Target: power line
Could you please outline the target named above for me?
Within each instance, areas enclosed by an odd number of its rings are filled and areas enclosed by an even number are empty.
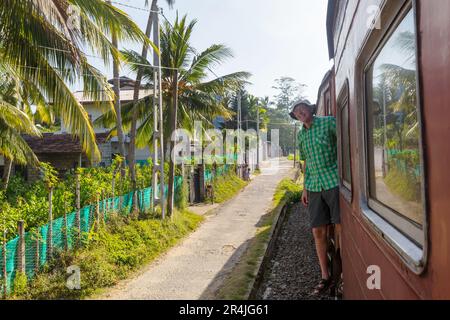
[[[197,52],[196,54],[196,49],[189,45],[178,32],[170,21],[164,14],[162,10],[161,10],[160,14],[170,26],[174,32],[176,32],[180,39],[184,41],[184,42],[188,47],[189,49],[195,53],[196,59],[198,56]],[[220,78],[211,68],[207,67],[207,68],[216,78]],[[183,75],[181,76],[180,80],[181,80],[188,74],[193,71],[194,68],[191,68],[190,70]],[[195,68],[195,65],[194,66]]]
[[[162,11],[157,11],[145,8],[139,7],[134,6],[122,3],[115,1],[111,1],[111,4],[115,4],[126,7],[142,11],[149,12],[159,13]]]
[[[143,11],[150,12],[154,12],[160,14],[170,26],[175,33],[180,37],[188,47],[188,48],[194,52],[196,57],[198,57],[198,54],[196,54],[196,49],[189,45],[178,32],[168,18],[164,14],[162,9],[158,11],[148,9],[129,5],[115,1],[111,1],[111,3]],[[53,47],[43,46],[37,46],[47,50],[51,50],[61,52],[72,53],[72,51],[67,50]],[[133,62],[126,62],[125,65],[132,65],[145,67],[158,68],[150,64],[146,64]],[[17,64],[15,67],[27,68],[31,69],[40,70],[47,70],[47,68],[36,67]],[[83,52],[83,55],[87,57],[104,60],[103,57],[87,54]],[[160,66],[161,69],[183,71],[179,68]],[[51,67],[53,70],[66,71],[73,71],[73,69],[67,69]],[[81,74],[80,76],[101,77],[105,75]],[[184,73],[180,79],[181,80],[187,75],[192,72],[194,68],[193,68]],[[215,72],[208,67],[208,69],[216,78],[220,78]],[[117,78],[110,78],[110,80],[114,80]]]
[[[70,53],[72,52],[68,50],[51,47],[43,46],[37,46],[45,49],[52,50],[62,52]],[[156,67],[150,64],[146,64],[131,62],[127,62],[124,64],[128,65],[132,65],[143,66],[149,67],[156,68]],[[99,59],[104,60],[103,57],[92,55],[87,54],[83,53],[85,56]],[[161,66],[162,69],[175,70],[180,70],[177,68]]]
[[[130,5],[115,1],[111,1],[111,3],[138,10],[149,12],[154,12],[160,14],[170,26],[172,29],[188,47],[192,52],[194,52],[196,57],[198,57],[198,54],[196,54],[196,49],[188,44],[174,27],[170,20],[165,16],[163,10],[161,9],[157,11],[148,9],[146,8],[138,7]],[[37,46],[45,49],[57,51],[61,52],[72,53],[68,50],[45,46]],[[126,62],[126,65],[131,65],[147,67],[156,68],[156,67],[150,64],[146,64],[131,62]],[[161,66],[161,69],[183,71],[178,68]],[[91,55],[83,53],[86,57],[89,57],[104,60],[104,58],[99,56]],[[193,71],[194,68],[190,68],[192,69],[187,72],[181,76],[180,81],[188,74]],[[220,78],[210,67],[207,68],[216,78]]]

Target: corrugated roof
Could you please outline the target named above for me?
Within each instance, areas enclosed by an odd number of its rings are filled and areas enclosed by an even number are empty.
[[[41,153],[81,153],[82,151],[80,143],[78,138],[73,136],[70,134],[64,134],[44,133],[42,137],[37,137],[25,135],[23,137],[34,153],[38,154]],[[105,143],[109,134],[107,133],[97,133],[96,136],[97,143],[100,144]]]
[[[134,93],[134,89],[121,89],[120,94],[120,99],[122,103],[126,102],[130,102],[133,101]],[[75,97],[80,103],[84,104],[98,102],[98,101],[85,96],[83,91],[78,91],[73,93]],[[140,99],[153,94],[153,89],[141,89],[139,92],[139,99]],[[104,102],[111,101],[107,96],[105,92],[103,92],[100,102]]]

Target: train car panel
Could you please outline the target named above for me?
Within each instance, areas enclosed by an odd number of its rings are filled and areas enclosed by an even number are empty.
[[[422,100],[424,108],[423,116],[425,121],[424,129],[425,135],[425,153],[427,161],[427,182],[429,198],[429,204],[430,256],[429,260],[432,268],[430,275],[433,286],[432,294],[430,298],[437,299],[449,298],[450,271],[448,269],[450,265],[450,217],[448,213],[450,206],[450,199],[449,195],[450,183],[448,171],[450,160],[450,145],[449,141],[450,133],[449,111],[450,99],[450,16],[450,2],[445,0],[423,1],[418,2],[418,13],[420,36],[420,67],[422,80],[421,85]]]
[[[450,127],[444,115],[448,115],[447,107],[450,103],[450,74],[448,70],[450,46],[450,3],[444,0],[430,1],[359,1],[355,0],[341,1],[330,0],[327,20],[329,37],[330,54],[335,60],[336,113],[339,130],[339,158],[341,181],[341,204],[343,219],[343,267],[346,298],[393,299],[450,298],[450,274],[447,270],[450,261],[449,246],[450,216],[441,214],[450,206],[448,194],[450,180],[445,175],[450,158]],[[365,284],[368,278],[367,269],[371,266],[381,267],[382,289],[374,291]],[[377,22],[369,29],[371,21]],[[398,181],[404,181],[399,187]]]

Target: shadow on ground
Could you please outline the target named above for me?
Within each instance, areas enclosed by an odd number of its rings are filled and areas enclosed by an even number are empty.
[[[326,295],[317,297],[310,295],[314,287],[320,280],[320,269],[314,246],[314,242],[309,225],[309,221],[306,210],[299,204],[295,204],[289,211],[276,241],[272,257],[268,264],[256,293],[256,299],[269,300],[316,300],[331,299]],[[261,218],[257,225],[262,231],[236,249],[226,264],[209,285],[199,299],[243,299],[248,293],[256,275],[256,256],[262,256],[262,248],[258,248],[258,244],[269,236],[273,212],[269,212]]]

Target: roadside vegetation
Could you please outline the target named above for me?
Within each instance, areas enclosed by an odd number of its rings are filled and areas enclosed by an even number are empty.
[[[115,285],[118,281],[126,278],[143,265],[150,262],[176,244],[183,238],[199,226],[203,218],[188,211],[176,211],[172,219],[162,220],[158,217],[147,216],[144,220],[131,220],[118,214],[112,216],[106,225],[97,232],[90,232],[85,241],[85,247],[72,252],[62,252],[31,281],[26,285],[16,285],[15,294],[10,298],[21,299],[83,299],[101,291],[101,289]],[[81,286],[79,290],[71,290],[66,287],[66,282],[68,278],[67,269],[70,265],[80,267]]]
[[[267,131],[269,121],[283,123],[289,94],[300,94],[301,88],[291,79],[284,78],[276,81],[279,94],[274,105],[267,98],[257,98],[244,90],[251,73],[239,71],[217,76],[214,70],[233,57],[232,50],[223,44],[213,43],[201,52],[191,46],[191,36],[195,34],[197,21],[184,15],[161,25],[160,46],[157,50],[151,40],[129,16],[110,1],[96,0],[8,0],[0,2],[0,110],[0,156],[3,166],[0,188],[0,214],[2,241],[12,246],[2,252],[2,261],[15,261],[18,238],[18,227],[23,221],[25,234],[43,236],[42,230],[56,220],[64,221],[66,227],[54,229],[68,234],[67,217],[77,209],[76,185],[79,178],[79,205],[93,210],[100,201],[149,187],[152,175],[152,164],[135,167],[134,148],[151,146],[154,136],[152,104],[153,96],[140,97],[138,89],[154,87],[154,64],[147,56],[151,47],[159,56],[162,67],[162,108],[164,112],[163,149],[170,154],[172,147],[171,134],[177,127],[193,132],[193,122],[201,120],[206,129],[215,127],[214,121],[221,117],[224,121],[222,129],[236,129],[237,106],[242,104],[242,115],[248,129],[255,129],[259,120],[259,129]],[[86,232],[83,245],[76,250],[59,252],[48,265],[37,258],[47,256],[42,239],[34,239],[37,250],[36,270],[43,266],[36,278],[29,279],[17,270],[17,264],[9,263],[7,279],[0,278],[5,284],[5,296],[11,284],[16,298],[47,299],[88,297],[99,288],[110,286],[166,250],[197,227],[202,219],[186,211],[188,194],[187,184],[185,180],[174,197],[177,211],[171,220],[161,222],[161,215],[150,215],[147,211],[128,217],[119,214],[98,230]],[[118,156],[111,166],[58,170],[38,157],[41,153],[29,146],[25,136],[43,137],[43,133],[61,134],[61,128],[78,141],[90,167],[104,162],[93,125],[109,130],[109,138],[118,137]],[[213,202],[221,203],[230,199],[247,184],[230,169],[228,174],[213,179]],[[129,67],[136,77],[135,88],[137,94],[132,102],[121,104],[119,64]],[[74,85],[78,85],[84,96],[109,111],[94,120],[72,91]],[[65,288],[66,268],[72,265],[81,266],[82,288],[73,292]],[[95,54],[106,69],[113,65],[113,87],[103,72],[89,63],[90,54]],[[182,173],[167,161],[164,165],[165,184],[170,184]],[[76,10],[80,19],[80,27],[73,29],[63,10],[68,8]],[[119,43],[123,46],[142,44],[142,54],[131,50],[119,51]],[[282,129],[281,141],[283,148],[291,139],[290,129]],[[21,176],[19,166],[26,170],[27,179]],[[129,135],[128,151],[122,137]],[[149,26],[156,15],[149,12]],[[135,210],[139,205],[133,196],[132,205]],[[155,9],[158,1],[151,0],[151,8]],[[165,0],[171,7],[175,0]],[[54,235],[49,231],[50,245]],[[55,162],[66,161],[58,157]],[[237,95],[243,99],[238,103]]]
[[[125,173],[125,179],[120,180],[119,167],[123,160],[118,156],[110,167],[82,168],[69,172],[59,179],[57,172],[50,164],[41,163],[41,178],[35,182],[29,183],[20,175],[13,176],[6,191],[0,192],[0,218],[7,232],[7,240],[15,237],[17,230],[17,221],[24,220],[26,232],[43,225],[48,222],[49,200],[48,202],[49,187],[53,188],[53,218],[55,219],[76,210],[75,203],[76,175],[79,174],[80,184],[80,207],[96,202],[97,196],[112,197],[112,182],[114,176],[115,182],[115,196],[132,191],[130,180],[128,178],[128,169]],[[146,188],[151,180],[152,166],[137,166],[138,188]]]
[[[240,178],[235,174],[234,170],[230,170],[226,175],[220,176],[215,178],[212,183],[214,191],[214,203],[222,203],[232,198],[243,188],[249,184]]]

